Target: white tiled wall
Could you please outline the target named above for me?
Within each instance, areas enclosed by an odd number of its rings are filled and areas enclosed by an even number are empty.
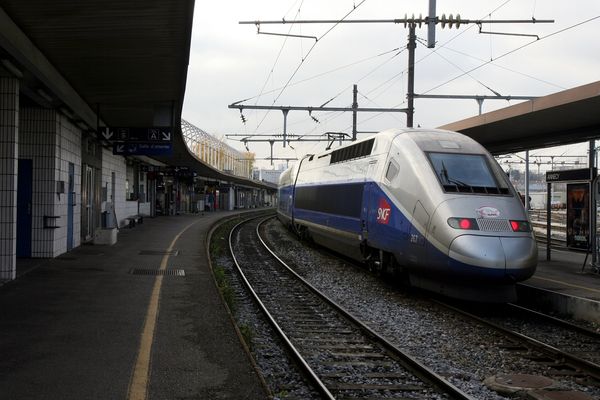
[[[67,236],[68,168],[69,162],[73,163],[75,175],[73,190],[77,193],[73,219],[73,244],[76,248],[80,243],[80,213],[81,173],[81,131],[66,118],[52,109],[30,108],[23,108],[20,115],[21,133],[20,158],[33,159],[32,246],[32,257],[55,257],[67,251]],[[54,219],[58,228],[53,229],[44,227],[44,216],[58,217]],[[64,182],[65,193],[57,193],[57,185],[60,181]]]
[[[19,83],[17,79],[5,77],[0,77],[0,199],[0,280],[10,280],[16,278],[16,228],[17,212],[16,208],[17,200],[17,178],[19,125]]]
[[[66,117],[59,115],[57,123],[59,158],[59,168],[57,172],[57,180],[65,182],[65,194],[60,196],[58,213],[65,222],[56,232],[54,249],[55,255],[63,253],[67,251],[67,229],[66,225],[68,208],[68,199],[69,163],[74,163],[74,189],[75,195],[73,211],[73,247],[79,247],[81,240],[81,173],[82,169],[81,162],[81,133],[80,129],[70,122]]]
[[[111,150],[103,149],[102,158],[102,187],[107,187],[107,196],[109,203],[112,195],[115,208],[116,219],[119,227],[123,227],[126,223],[125,218],[131,215],[137,214],[137,202],[130,202],[126,201],[126,189],[125,185],[126,175],[126,161],[124,157],[112,154]],[[115,194],[112,193],[111,184],[111,173],[115,171]],[[133,207],[131,203],[135,203],[135,212],[131,212]]]

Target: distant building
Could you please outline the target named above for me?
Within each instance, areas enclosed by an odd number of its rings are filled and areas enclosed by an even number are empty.
[[[252,178],[255,180],[269,182],[269,183],[278,184],[280,176],[284,169],[275,170],[271,169],[264,169],[254,168],[252,172],[253,172]]]

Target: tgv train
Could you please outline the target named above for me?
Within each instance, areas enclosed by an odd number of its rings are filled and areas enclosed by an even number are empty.
[[[441,130],[398,129],[381,132],[373,136],[336,149],[313,155],[308,155],[280,176],[278,218],[301,236],[354,259],[368,262],[370,266],[405,275],[411,285],[457,298],[478,301],[503,302],[516,300],[515,283],[528,278],[534,273],[537,263],[537,247],[528,218],[518,194],[492,156],[477,142],[459,133]]]

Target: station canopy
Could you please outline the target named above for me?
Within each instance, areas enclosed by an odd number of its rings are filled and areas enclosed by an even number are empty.
[[[6,61],[21,71],[20,84],[23,103],[60,109],[81,126],[95,132],[98,126],[132,127],[174,126],[173,157],[161,157],[159,161],[172,166],[181,165],[191,167],[200,175],[215,179],[232,179],[253,186],[263,186],[255,182],[221,173],[195,158],[188,150],[181,133],[181,116],[189,61],[194,5],[194,0],[87,0],[83,1],[1,0],[0,6],[0,67],[7,68]]]
[[[493,154],[501,154],[518,152],[533,149],[582,142],[600,137],[600,81],[595,82],[524,102],[511,106],[441,126],[440,128],[462,133],[474,139],[485,147]]]

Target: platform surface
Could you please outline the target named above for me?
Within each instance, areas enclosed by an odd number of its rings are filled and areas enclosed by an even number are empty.
[[[37,259],[18,260],[18,279],[0,287],[0,399],[134,399],[132,388],[136,385],[147,399],[256,399],[267,398],[262,384],[241,344],[219,295],[206,259],[205,238],[210,226],[227,212],[196,215],[149,218],[132,229],[120,229],[116,245],[83,245],[55,259]],[[185,276],[131,274],[132,270],[157,270],[161,267],[184,270]],[[149,359],[140,363],[143,344],[150,337]],[[157,301],[157,317],[149,311],[153,299]],[[156,321],[150,332],[144,330],[147,321]],[[171,255],[164,254],[178,234]],[[161,283],[158,295],[155,287],[160,279]]]
[[[572,251],[566,248],[551,248],[551,261],[546,260],[546,249],[545,245],[539,245],[538,264],[535,274],[529,279],[523,282],[525,284],[560,293],[571,296],[575,296],[596,301],[600,301],[600,274],[596,273],[590,265],[591,257],[589,254],[586,262],[586,253],[579,251]]]

